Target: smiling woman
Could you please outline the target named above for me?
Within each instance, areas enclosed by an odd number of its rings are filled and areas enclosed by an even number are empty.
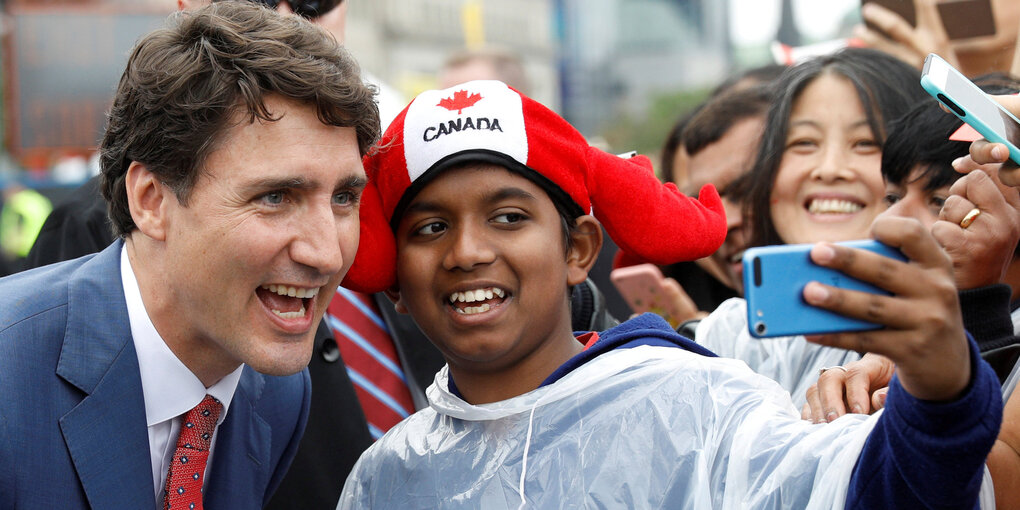
[[[760,145],[744,213],[747,222],[751,225],[751,246],[804,242],[848,240],[865,237],[870,222],[882,209],[883,187],[880,170],[880,148],[890,122],[908,110],[912,104],[924,97],[917,70],[890,56],[876,51],[851,48],[795,66],[776,83],[777,97],[767,117],[765,134]]]
[[[824,74],[807,85],[791,111],[787,140],[770,199],[770,216],[778,234],[786,243],[802,243],[822,241],[845,241],[864,237],[873,219],[884,207],[882,200],[884,189],[880,171],[880,144],[870,125],[851,81],[837,74]],[[848,99],[834,102],[835,97]]]

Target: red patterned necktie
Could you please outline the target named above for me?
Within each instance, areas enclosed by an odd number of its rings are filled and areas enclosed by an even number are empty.
[[[414,411],[414,406],[394,343],[378,311],[371,302],[370,297],[341,287],[331,301],[324,319],[332,331],[356,394],[364,412],[372,437],[377,440],[390,428]]]
[[[181,430],[166,478],[164,510],[174,509],[203,510],[202,491],[205,470],[210,450],[210,446],[218,418],[223,408],[222,404],[215,398],[207,394],[198,405],[185,414],[181,424]]]

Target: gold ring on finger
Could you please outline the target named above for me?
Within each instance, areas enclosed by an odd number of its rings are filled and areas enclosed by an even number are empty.
[[[981,210],[975,207],[976,208],[971,209],[959,223],[961,228],[967,229],[981,213]]]

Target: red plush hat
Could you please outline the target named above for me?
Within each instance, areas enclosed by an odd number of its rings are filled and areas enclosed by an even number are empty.
[[[715,188],[706,184],[697,201],[684,195],[672,183],[662,184],[653,173],[651,162],[645,157],[622,158],[591,147],[580,133],[551,110],[498,81],[473,81],[444,90],[426,91],[416,97],[390,124],[377,149],[363,160],[369,181],[361,202],[361,242],[354,262],[342,285],[363,292],[377,292],[391,287],[396,281],[396,245],[392,230],[409,201],[431,180],[447,168],[469,162],[492,162],[524,175],[546,190],[552,199],[572,209],[578,215],[592,212],[620,248],[652,263],[665,264],[700,258],[713,253],[722,243],[727,232],[724,209]]]

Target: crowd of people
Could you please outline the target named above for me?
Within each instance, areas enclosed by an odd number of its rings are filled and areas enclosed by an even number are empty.
[[[528,96],[525,70],[506,48],[453,55],[440,85],[395,108],[342,45],[346,1],[178,0],[179,12],[136,44],[119,83],[100,148],[101,174],[54,207],[26,258],[29,268],[0,282],[0,508],[796,508],[1020,508],[1020,338],[1020,165],[942,108],[920,85],[920,63],[929,51],[943,55],[1015,115],[1020,116],[1019,11],[1013,1],[993,0],[997,35],[958,42],[947,37],[935,0],[916,0],[916,25],[878,5],[865,5],[857,45],[787,66],[768,66],[731,77],[665,135],[658,174],[649,157],[598,149],[559,115]],[[749,247],[810,244],[810,262],[876,286],[887,294],[869,294],[813,281],[797,291],[806,305],[875,324],[876,329],[762,339],[750,332],[741,257]],[[676,325],[651,312],[616,318],[606,309],[604,258],[618,268],[647,262],[661,267],[682,316]],[[899,250],[902,261],[838,243],[871,238]]]

